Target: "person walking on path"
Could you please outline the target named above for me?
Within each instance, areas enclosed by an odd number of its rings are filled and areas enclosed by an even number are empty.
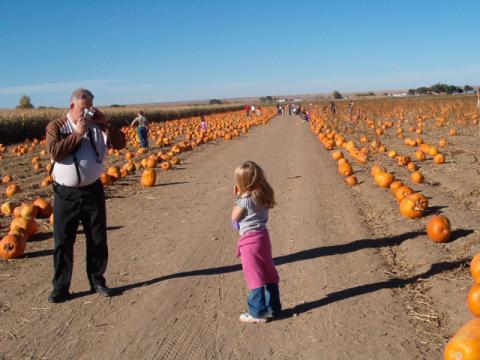
[[[252,161],[247,161],[235,169],[234,176],[234,193],[238,198],[232,212],[232,223],[239,232],[240,238],[237,243],[237,254],[241,259],[243,274],[250,292],[247,299],[248,311],[241,314],[239,320],[248,323],[265,323],[268,319],[280,315],[281,306],[278,283],[279,277],[273,261],[269,233],[266,227],[269,209],[275,205],[274,192],[267,181],[261,168]]]
[[[125,147],[125,136],[119,129],[112,127],[109,121],[101,111],[93,107],[93,94],[87,89],[76,89],[71,96],[69,110],[66,115],[51,121],[46,127],[46,147],[52,162],[52,171],[54,198],[54,227],[53,231],[54,247],[53,253],[54,273],[52,282],[53,288],[47,299],[50,303],[58,303],[68,300],[73,267],[73,251],[78,225],[82,223],[86,239],[86,268],[91,290],[107,297],[112,295],[106,284],[104,276],[107,266],[108,254],[106,224],[106,209],[103,185],[99,178],[104,169],[102,164],[108,145],[116,149]]]
[[[143,148],[147,148],[147,150],[149,146],[148,141],[148,122],[145,116],[143,111],[139,111],[136,118],[132,121],[131,126],[132,127],[133,127],[138,124],[137,130],[138,138],[141,147]]]

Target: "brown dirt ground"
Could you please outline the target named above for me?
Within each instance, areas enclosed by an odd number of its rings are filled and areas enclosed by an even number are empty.
[[[424,164],[427,184],[415,187],[431,197],[432,213],[442,213],[451,219],[454,230],[453,242],[442,245],[432,244],[423,232],[426,219],[415,221],[401,218],[392,197],[374,185],[366,167],[355,166],[361,185],[349,189],[337,174],[335,164],[308,127],[295,117],[283,116],[234,140],[208,144],[183,155],[184,164],[173,171],[160,174],[156,187],[144,190],[138,186],[138,175],[108,188],[109,264],[106,276],[109,286],[116,290],[118,296],[108,299],[89,293],[85,270],[84,236],[80,233],[77,239],[72,287],[75,298],[63,304],[52,305],[47,302],[52,272],[50,227],[41,222],[42,233],[29,243],[25,258],[0,263],[0,359],[324,359],[438,359],[448,338],[469,316],[464,303],[470,282],[466,267],[469,257],[479,249],[479,204],[478,183],[472,182],[469,171],[478,171],[478,143],[471,137],[456,137],[450,148],[452,162],[439,168]],[[233,168],[246,159],[257,161],[264,169],[276,192],[278,206],[272,210],[269,223],[275,260],[281,278],[280,287],[285,316],[264,325],[244,325],[237,320],[244,308],[247,293],[238,259],[234,255],[237,236],[230,226],[229,216],[234,200],[231,194]],[[407,179],[407,173],[396,167],[396,176]],[[390,143],[402,147],[393,136]],[[392,170],[394,165],[380,159]]]

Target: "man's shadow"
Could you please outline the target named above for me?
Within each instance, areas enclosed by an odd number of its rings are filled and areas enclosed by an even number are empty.
[[[423,279],[427,279],[435,275],[448,271],[456,269],[462,266],[468,266],[469,258],[456,261],[436,263],[431,265],[430,269],[422,274],[416,275],[406,279],[396,278],[391,279],[374,283],[367,284],[345,289],[328,294],[321,299],[300,304],[288,309],[283,310],[281,314],[277,319],[279,320],[310,311],[316,308],[347,299],[363,295],[384,289],[389,289],[402,288]]]

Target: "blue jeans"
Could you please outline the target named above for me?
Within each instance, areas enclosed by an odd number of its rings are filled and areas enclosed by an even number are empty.
[[[281,305],[279,293],[279,288],[277,283],[271,283],[259,288],[253,289],[250,291],[247,301],[249,314],[254,317],[257,318],[261,317],[269,313],[275,316],[280,314],[281,309]]]
[[[147,128],[143,126],[139,126],[137,130],[138,132],[138,136],[140,144],[140,146],[144,148],[148,148],[148,139]]]

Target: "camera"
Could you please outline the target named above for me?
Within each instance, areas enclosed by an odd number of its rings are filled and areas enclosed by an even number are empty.
[[[95,111],[93,109],[89,108],[84,108],[83,113],[83,115],[86,119],[91,120],[92,120],[95,115]]]

